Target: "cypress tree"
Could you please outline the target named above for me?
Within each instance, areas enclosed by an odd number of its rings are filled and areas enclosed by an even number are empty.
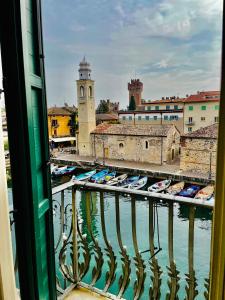
[[[131,96],[129,105],[128,110],[132,111],[136,110],[136,104],[134,96]]]

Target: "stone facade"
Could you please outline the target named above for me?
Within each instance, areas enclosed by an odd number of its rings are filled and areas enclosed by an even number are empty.
[[[140,125],[105,124],[104,124],[97,126],[96,130],[91,134],[92,138],[93,155],[97,158],[104,158],[124,160],[156,164],[171,163],[179,154],[179,148],[180,134],[174,125],[156,125],[152,126],[148,125],[144,126]]]
[[[90,134],[96,127],[95,105],[94,92],[94,82],[91,78],[91,73],[90,64],[86,62],[85,57],[80,64],[79,75],[79,80],[77,80],[77,88],[78,110],[79,125],[78,142],[78,150],[79,154],[85,156],[89,156],[92,154],[92,150]]]
[[[181,150],[180,169],[183,171],[189,171],[197,173],[214,177],[216,170],[216,162],[217,144],[218,124],[213,124],[215,125],[208,126],[200,129],[192,133],[187,134],[181,137]]]
[[[131,79],[131,82],[129,83],[128,84],[129,98],[129,102],[130,104],[131,97],[134,96],[135,100],[136,106],[141,105],[142,95],[143,87],[143,83],[138,79]]]

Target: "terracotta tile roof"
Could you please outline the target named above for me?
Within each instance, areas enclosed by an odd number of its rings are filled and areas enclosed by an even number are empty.
[[[114,120],[118,120],[118,115],[114,114],[107,114],[101,113],[103,114],[96,114],[96,120],[99,121],[107,121]]]
[[[218,123],[215,123],[215,124],[204,127],[190,133],[183,135],[184,138],[208,138],[217,139],[218,133]]]
[[[206,102],[210,101],[219,102],[220,100],[220,91],[208,91],[204,92],[200,92],[196,94],[188,96],[184,101],[185,103],[196,102]]]
[[[212,101],[216,102],[220,101],[220,91],[204,91],[200,92],[195,93],[197,94],[190,95],[185,98],[178,98],[168,99],[154,100],[147,102],[146,102],[143,100],[141,105],[144,106],[142,105],[160,104],[173,103],[192,102],[203,102]],[[216,97],[218,98],[215,98]]]
[[[92,134],[99,134],[118,135],[122,135],[141,136],[167,136],[168,133],[171,128],[175,126],[171,125],[137,125],[117,124],[108,124],[104,123],[99,125],[98,125],[94,131],[93,130]]]
[[[50,107],[52,108],[48,108],[48,115],[65,115],[69,116],[71,115],[71,111],[70,113],[67,109],[60,107]]]

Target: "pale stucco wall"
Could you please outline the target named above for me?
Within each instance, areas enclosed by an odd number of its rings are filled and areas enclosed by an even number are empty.
[[[185,103],[184,108],[184,132],[185,134],[189,132],[188,128],[191,128],[192,132],[201,128],[201,127],[205,127],[211,125],[215,123],[215,117],[218,117],[219,113],[218,107],[219,103],[220,102],[214,101],[213,102],[209,102],[189,103]],[[192,117],[193,122],[192,124],[190,123],[189,125],[189,118]],[[206,106],[206,110],[202,110],[202,106]],[[190,110],[189,107],[193,107],[193,110]],[[206,118],[203,121],[202,118]]]

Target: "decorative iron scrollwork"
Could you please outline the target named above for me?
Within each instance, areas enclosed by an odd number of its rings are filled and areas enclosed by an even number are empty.
[[[180,272],[177,270],[175,262],[172,262],[169,268],[167,265],[168,273],[168,274],[170,278],[167,282],[169,287],[170,293],[167,294],[166,299],[167,300],[177,300],[179,299],[177,295],[180,286],[179,283],[180,277],[178,276]]]
[[[194,270],[188,273],[190,274],[185,274],[186,276],[187,286],[185,287],[186,293],[186,295],[185,300],[191,300],[195,299],[198,294],[198,290],[195,288],[198,286],[197,281]]]
[[[163,273],[160,266],[159,266],[158,262],[156,258],[152,258],[150,261],[150,268],[153,274],[151,277],[152,285],[149,290],[149,299],[152,300],[159,300],[161,295],[160,286],[161,288],[161,283],[162,279],[161,278],[161,274]]]
[[[204,286],[206,289],[205,293],[204,291],[204,296],[206,300],[209,300],[209,293],[210,283],[210,279],[209,278],[205,278],[205,282]]]
[[[128,286],[130,282],[131,266],[130,268],[131,262],[131,261],[128,254],[127,253],[126,247],[122,247],[121,252],[120,250],[121,257],[122,255],[121,261],[122,259],[122,274],[119,278],[118,285],[119,283],[119,290],[118,297],[121,298]]]

